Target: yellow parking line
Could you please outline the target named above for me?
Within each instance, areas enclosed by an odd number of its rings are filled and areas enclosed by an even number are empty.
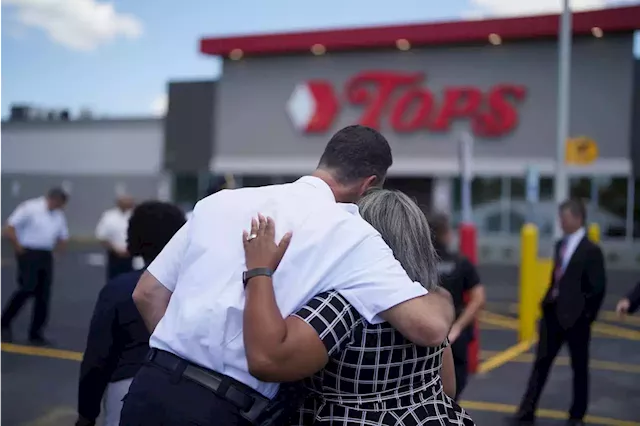
[[[640,316],[627,315],[621,319],[616,312],[612,311],[601,311],[598,317],[604,320],[610,322],[618,323],[624,325],[640,326]]]
[[[8,343],[1,343],[1,350],[4,352],[13,353],[26,355],[37,356],[61,359],[76,361],[82,361],[83,356],[82,352],[77,352],[73,351],[49,348],[31,346]]]
[[[479,316],[479,320],[480,324],[488,324],[506,329],[513,330],[518,330],[518,323],[516,319],[506,316],[501,315],[486,311],[482,311]]]
[[[640,331],[630,329],[612,325],[597,322],[592,325],[592,330],[600,333],[614,337],[631,340],[640,340]]]
[[[630,373],[640,374],[640,365],[636,364],[630,364],[607,361],[599,360],[590,360],[590,367],[594,369]],[[534,360],[534,354],[530,353],[523,353],[509,362],[526,363],[532,363]],[[570,365],[570,358],[566,356],[558,356],[555,361],[556,365],[561,365],[565,366]],[[484,350],[480,352],[480,359],[486,359],[500,353],[499,351],[487,351]]]
[[[481,363],[478,367],[478,373],[486,373],[507,363],[530,349],[534,343],[534,341],[525,341],[517,344],[505,350],[500,352]]]
[[[495,323],[483,321],[479,321],[479,326],[480,330],[506,330],[511,331],[511,327],[506,327],[502,324]]]
[[[611,322],[636,326],[640,326],[640,315],[632,316],[634,315],[627,316],[623,318],[619,317],[616,312],[612,311],[601,311],[599,314],[599,318],[606,321]],[[512,303],[508,305],[508,312],[512,314],[518,314],[518,304]],[[500,309],[501,306],[504,309],[505,304],[495,303],[490,303],[489,306]]]
[[[600,322],[595,322],[592,327],[592,331],[597,335],[601,337],[617,338],[621,339],[638,341],[640,338],[640,331],[623,327],[613,325]],[[517,330],[518,328],[518,319],[510,316],[495,313],[487,311],[480,312],[479,318],[480,324],[485,323],[502,327],[506,329]]]
[[[517,407],[512,405],[497,403],[470,401],[463,401],[459,404],[467,410],[481,411],[508,414],[515,413]],[[589,415],[585,418],[585,423],[589,424],[609,426],[640,426],[640,423],[632,421],[621,420]],[[536,413],[537,417],[541,418],[565,420],[567,417],[567,413],[559,410],[542,409],[538,409]]]
[[[76,361],[82,361],[82,352],[28,346],[6,343],[2,343],[2,351],[12,353],[53,358]],[[519,357],[530,348],[534,342],[523,342],[495,355],[480,365],[479,369],[482,373],[489,371],[507,362],[511,359]],[[68,416],[75,415],[75,410],[63,407],[55,409],[43,416],[25,425],[26,426],[53,426],[59,424]],[[461,404],[465,409],[472,410],[499,413],[514,413],[517,407],[513,405],[475,401],[462,401]],[[597,425],[614,426],[640,426],[640,423],[594,416],[587,416],[586,422]],[[561,419],[566,419],[566,413],[561,411],[544,409],[538,409],[537,414],[538,418]]]

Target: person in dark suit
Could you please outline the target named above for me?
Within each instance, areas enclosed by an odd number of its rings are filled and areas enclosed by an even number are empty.
[[[554,360],[563,344],[568,343],[573,373],[573,399],[567,422],[568,426],[581,426],[588,407],[589,379],[589,351],[591,332],[591,325],[596,318],[604,299],[606,283],[604,257],[600,247],[589,240],[585,232],[586,210],[584,204],[576,200],[569,200],[562,203],[559,208],[559,217],[564,236],[555,246],[554,266],[549,289],[542,302],[542,317],[539,324],[539,339],[535,360],[526,391],[515,418],[509,420],[512,425],[527,425],[533,423],[537,404]]]
[[[620,317],[630,314],[634,314],[640,307],[640,282],[638,282],[633,289],[629,292],[627,296],[621,299],[617,304],[616,311]]]
[[[122,274],[110,280],[100,292],[94,311],[88,335],[86,348],[81,366],[78,399],[78,418],[75,426],[93,426],[100,412],[101,401],[105,409],[105,426],[115,426],[119,424],[122,401],[127,392],[133,378],[145,360],[149,349],[149,333],[132,299],[132,294],[138,281],[144,270],[139,270]],[[148,201],[135,208],[130,218],[127,232],[128,250],[133,256],[142,256],[146,266],[153,261],[172,237],[185,223],[184,213],[176,206],[158,201]]]

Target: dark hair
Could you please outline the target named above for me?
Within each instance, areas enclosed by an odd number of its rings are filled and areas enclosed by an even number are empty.
[[[559,207],[559,212],[567,210],[574,216],[580,218],[583,225],[586,223],[587,217],[586,208],[585,204],[582,200],[576,199],[568,199],[561,203]]]
[[[392,156],[390,147],[385,137],[374,129],[360,125],[352,125],[339,130],[329,141],[320,160],[318,168],[329,170],[333,173],[334,177],[339,183],[348,184],[374,175],[380,182],[384,180],[388,169],[392,164]]]
[[[68,196],[67,192],[63,189],[58,187],[54,187],[49,190],[47,194],[48,198],[57,200],[64,204],[68,201]]]
[[[442,213],[435,213],[430,216],[429,221],[430,226],[432,231],[434,246],[439,254],[446,249],[446,245],[443,239],[446,234],[450,229],[450,223],[449,218],[446,214]]]
[[[132,256],[141,256],[147,265],[154,260],[173,236],[186,222],[184,214],[178,207],[170,203],[155,201],[147,201],[138,205],[134,210],[129,221],[128,232],[128,249]]]

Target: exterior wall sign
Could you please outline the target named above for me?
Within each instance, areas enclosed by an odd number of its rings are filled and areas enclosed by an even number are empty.
[[[478,137],[493,138],[503,136],[514,130],[518,123],[518,105],[525,100],[527,90],[523,85],[511,84],[499,84],[484,90],[474,86],[445,86],[441,93],[435,93],[424,84],[426,77],[423,73],[407,73],[392,71],[366,71],[353,76],[345,85],[342,91],[337,91],[331,82],[324,80],[313,80],[297,85],[287,103],[287,111],[295,127],[304,133],[323,133],[331,130],[343,104],[363,108],[358,123],[379,129],[384,121],[397,132],[407,133],[420,131],[441,132],[449,131],[454,120],[465,119],[469,121],[471,132]]]
[[[599,155],[598,145],[594,140],[586,136],[578,136],[580,137],[571,138],[566,141],[565,158],[566,163],[568,164],[581,166],[590,164],[596,161]]]

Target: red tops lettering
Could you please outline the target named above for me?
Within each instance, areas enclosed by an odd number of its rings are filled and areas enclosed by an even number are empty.
[[[388,125],[397,132],[415,132],[421,130],[435,132],[448,132],[454,120],[467,120],[473,133],[478,137],[494,138],[506,135],[515,129],[518,123],[518,114],[517,105],[525,99],[526,89],[523,85],[499,84],[484,90],[471,86],[455,86],[445,87],[439,96],[433,93],[425,84],[425,75],[421,73],[405,73],[393,71],[365,71],[351,78],[345,86],[344,97],[349,104],[363,108],[358,123],[379,129],[384,125]],[[309,132],[324,132],[330,129],[334,120],[338,113],[338,101],[329,82],[316,80],[308,83],[315,99],[315,111],[306,129]],[[315,92],[320,93],[324,96],[318,97]]]

